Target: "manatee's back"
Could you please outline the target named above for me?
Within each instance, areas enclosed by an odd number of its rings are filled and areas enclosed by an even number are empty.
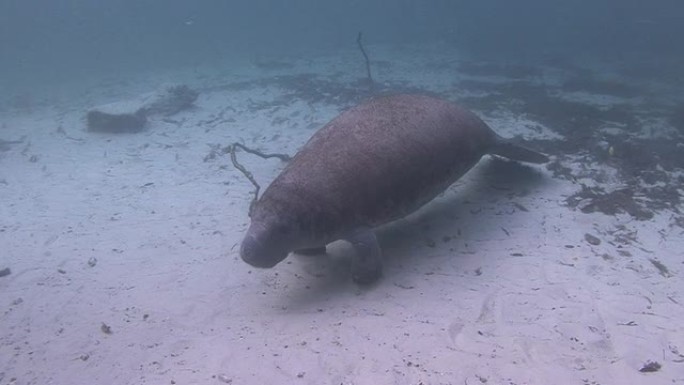
[[[327,219],[339,226],[353,227],[360,225],[376,226],[406,215],[431,200],[471,168],[496,141],[496,134],[474,114],[453,104],[432,97],[417,95],[396,95],[376,98],[346,111],[318,131],[299,152],[265,192],[262,198],[263,203],[286,200],[288,204],[300,204],[310,210],[310,214],[317,217],[318,225],[325,227]]]

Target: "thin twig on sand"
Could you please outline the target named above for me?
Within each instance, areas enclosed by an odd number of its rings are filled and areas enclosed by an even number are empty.
[[[359,32],[356,40],[359,47],[364,57],[367,73],[367,78],[369,82],[369,84],[373,85],[373,79],[371,73],[370,63],[369,58],[366,52],[362,43],[362,32]]]
[[[254,206],[258,200],[261,187],[254,177],[253,174],[237,161],[236,148],[238,147],[249,153],[256,155],[265,159],[272,158],[274,157],[286,162],[292,158],[288,155],[284,154],[266,154],[260,151],[252,149],[240,143],[236,142],[223,149],[224,153],[230,153],[231,161],[234,167],[242,173],[252,184],[255,188],[254,192],[254,196],[250,204],[248,214],[251,217]]]
[[[290,161],[291,157],[286,154],[275,153],[271,154],[267,154],[257,150],[249,148],[242,144],[237,142],[236,142],[231,146],[236,146],[240,148],[249,153],[256,155],[265,159],[272,158],[277,158],[284,162]]]

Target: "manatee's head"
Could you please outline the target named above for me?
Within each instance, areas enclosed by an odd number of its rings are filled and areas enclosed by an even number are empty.
[[[240,253],[242,260],[252,266],[260,268],[271,268],[286,258],[290,251],[293,251],[293,245],[297,243],[297,229],[293,224],[283,221],[273,221],[253,220],[241,245]]]

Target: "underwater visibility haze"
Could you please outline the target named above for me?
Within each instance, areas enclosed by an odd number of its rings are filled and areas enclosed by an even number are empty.
[[[679,0],[429,0],[202,0],[0,0],[0,385],[57,384],[603,384],[676,384],[684,382],[684,82],[684,3]]]

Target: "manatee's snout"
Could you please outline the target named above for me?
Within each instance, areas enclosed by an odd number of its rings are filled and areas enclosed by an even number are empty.
[[[264,240],[257,237],[252,234],[248,233],[245,237],[241,245],[240,254],[243,261],[254,267],[261,268],[271,268],[286,258],[288,253],[281,250],[277,247],[275,247]]]

